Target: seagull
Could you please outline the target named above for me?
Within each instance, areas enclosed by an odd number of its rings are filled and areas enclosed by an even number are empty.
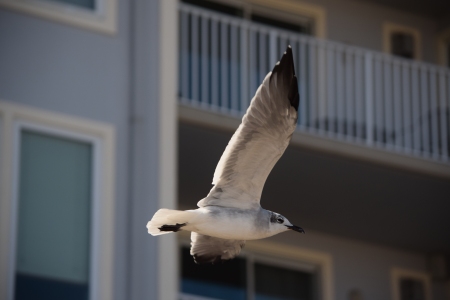
[[[299,100],[298,87],[294,67],[292,50],[289,45],[281,59],[266,76],[256,92],[238,128],[229,142],[215,170],[212,189],[206,197],[198,202],[198,209],[184,211],[165,209],[159,209],[147,225],[148,233],[155,236],[183,230],[191,231],[191,254],[197,264],[216,263],[232,259],[240,253],[246,241],[265,238],[290,230],[306,233],[301,227],[294,225],[285,217],[280,214],[264,209],[260,205],[261,194],[266,180],[273,167],[287,148],[297,124]]]

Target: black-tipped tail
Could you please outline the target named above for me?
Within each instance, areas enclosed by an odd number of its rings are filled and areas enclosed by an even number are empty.
[[[287,90],[288,88],[288,98],[292,107],[293,106],[298,112],[299,98],[297,78],[295,74],[294,62],[293,57],[292,50],[291,46],[288,46],[281,59],[275,66],[272,71],[271,79],[275,76],[277,77],[277,81],[284,85]]]
[[[174,225],[163,225],[160,227],[157,228],[162,232],[176,232],[180,231],[182,227],[186,226],[186,223],[181,224],[177,223]]]

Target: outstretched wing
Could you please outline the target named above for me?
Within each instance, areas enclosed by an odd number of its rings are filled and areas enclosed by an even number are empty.
[[[192,231],[191,236],[191,249],[190,254],[194,257],[194,261],[198,264],[212,263],[213,264],[226,260],[232,259],[239,254],[241,250],[245,244],[245,240],[232,240],[222,239],[205,235],[200,234]]]
[[[206,198],[199,201],[198,206],[218,205],[227,207],[248,208],[258,207],[263,187],[268,176],[275,164],[283,154],[289,143],[296,126],[299,100],[297,80],[294,68],[292,50],[289,46],[279,62],[275,66],[272,72],[267,75],[258,89],[239,127],[232,137],[221,158],[216,168],[213,180],[214,186]]]

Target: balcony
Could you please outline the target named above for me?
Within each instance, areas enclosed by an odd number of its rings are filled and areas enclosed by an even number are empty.
[[[387,155],[389,162],[412,158],[424,164],[431,163],[445,169],[437,172],[449,174],[450,136],[450,70],[439,66],[400,58],[378,52],[304,35],[259,24],[185,4],[179,4],[180,41],[179,74],[179,95],[181,118],[190,119],[193,109],[201,114],[199,122],[210,122],[214,126],[236,127],[247,108],[257,88],[284,51],[287,45],[292,45],[295,57],[295,66],[299,83],[300,102],[298,126],[292,143],[302,145],[309,143],[332,151],[347,147],[353,155],[370,158]],[[202,112],[212,115],[205,121]]]

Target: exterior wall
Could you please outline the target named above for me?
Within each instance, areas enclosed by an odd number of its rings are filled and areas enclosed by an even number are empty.
[[[335,300],[345,299],[349,299],[349,292],[354,289],[358,290],[362,293],[363,299],[368,300],[391,299],[392,292],[391,281],[391,268],[397,267],[419,271],[426,271],[426,259],[425,255],[400,250],[338,237],[324,234],[314,231],[308,231],[306,235],[297,235],[291,232],[280,234],[268,239],[270,241],[327,253],[331,255],[333,263],[333,275],[335,295]]]
[[[385,6],[363,1],[349,0],[301,0],[304,2],[322,6],[326,11],[326,20],[327,39],[338,41],[379,51],[383,51],[383,22],[387,21],[398,24],[415,28],[419,30],[422,37],[422,60],[428,62],[437,63],[436,45],[437,37],[436,32],[438,28],[437,21],[418,15],[402,11]]]
[[[117,34],[111,36],[62,24],[0,8],[0,99],[39,108],[108,123],[113,125],[116,131],[115,218],[115,263],[114,268],[115,284],[114,299],[158,299],[158,240],[149,237],[144,225],[158,207],[158,149],[158,103],[158,46],[157,37],[159,33],[158,1],[136,1],[118,1]],[[131,144],[142,147],[141,156],[146,158],[145,163],[130,160]],[[147,53],[136,53],[135,41],[144,41],[140,44]],[[140,9],[140,15],[133,19],[129,16]],[[133,115],[133,126],[130,126],[130,115]],[[136,62],[135,57],[148,59]],[[131,183],[132,178],[142,178]],[[141,67],[135,70],[133,63]],[[136,109],[140,109],[139,115],[135,115]],[[138,76],[140,81],[131,81]],[[147,24],[141,20],[149,20]]]

